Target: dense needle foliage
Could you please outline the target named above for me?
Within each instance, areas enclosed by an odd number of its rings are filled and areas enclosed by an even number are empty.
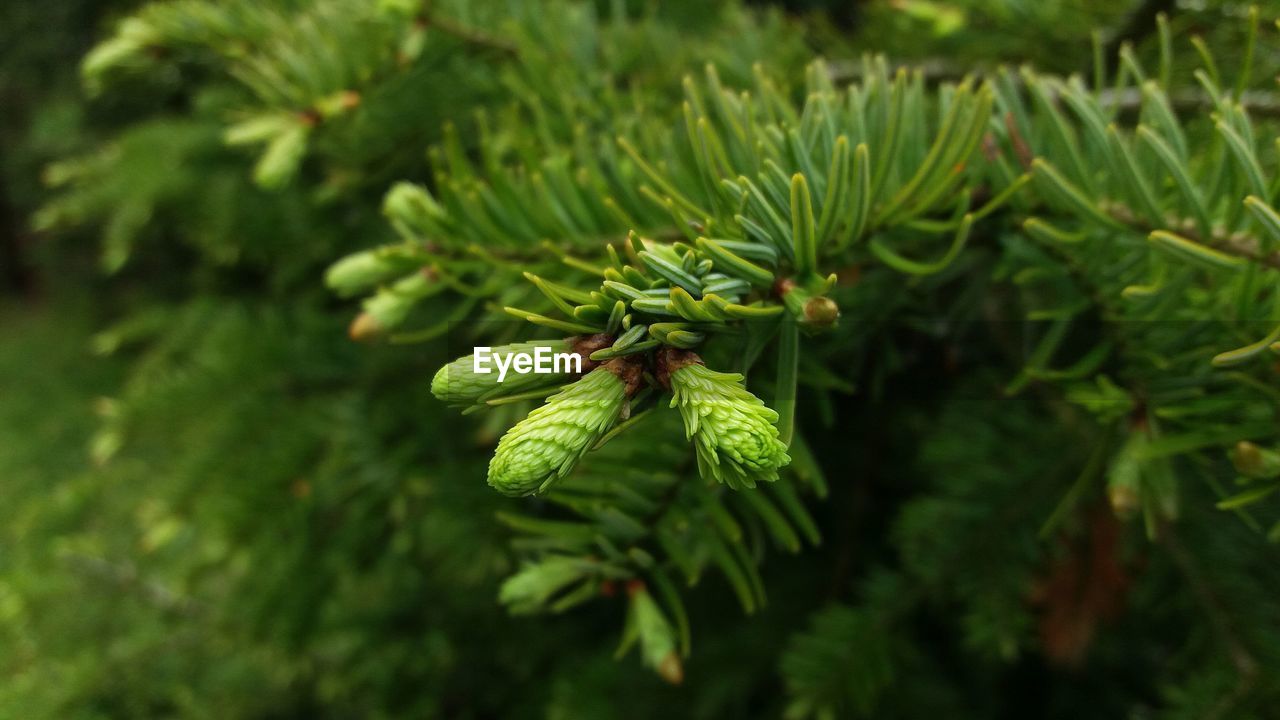
[[[0,717],[1271,717],[1280,703],[1280,390],[1280,153],[1276,5],[1144,1],[920,0],[777,4],[463,0],[173,0],[48,4],[19,0],[0,8],[0,158],[0,477]],[[588,368],[504,383],[468,371],[473,346],[528,348],[579,350]]]

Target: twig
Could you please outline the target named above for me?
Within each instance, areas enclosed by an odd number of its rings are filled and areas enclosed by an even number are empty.
[[[1135,86],[1118,89],[1104,89],[1098,93],[1099,104],[1105,108],[1113,108],[1122,116],[1128,116],[1139,112],[1143,104],[1143,98],[1141,90]],[[1174,111],[1186,115],[1201,115],[1217,107],[1215,100],[1204,91],[1189,89],[1169,92],[1169,102]],[[1257,90],[1247,90],[1239,100],[1250,114],[1261,117],[1280,117],[1280,95],[1273,91]]]
[[[432,14],[429,11],[418,20],[425,27],[433,27],[465,42],[496,50],[513,57],[519,54],[516,46],[508,41],[464,25],[444,16]]]
[[[1143,99],[1141,89],[1136,87],[1117,88],[1106,88],[1098,93],[1099,104],[1105,108],[1113,108],[1121,117],[1128,117],[1141,110]],[[926,82],[931,85],[959,80],[968,75],[984,76],[990,73],[961,73],[955,65],[944,60],[927,59],[914,63],[905,63],[894,66],[920,70]],[[1201,114],[1216,107],[1215,99],[1202,90],[1191,88],[1169,92],[1169,102],[1175,112],[1190,115]],[[1260,117],[1280,117],[1280,93],[1263,90],[1250,90],[1245,92],[1239,101],[1250,114]],[[863,77],[862,62],[847,59],[827,62],[829,76],[835,84],[859,82]],[[1015,76],[1015,82],[1021,83],[1021,78]]]
[[[1276,269],[1280,269],[1280,252],[1274,252],[1265,255],[1261,252],[1259,239],[1247,233],[1228,233],[1216,231],[1209,237],[1205,237],[1195,229],[1193,223],[1183,220],[1170,224],[1168,229],[1194,242]],[[1112,201],[1102,204],[1101,209],[1114,219],[1143,233],[1167,228],[1154,226],[1142,219],[1126,205]]]

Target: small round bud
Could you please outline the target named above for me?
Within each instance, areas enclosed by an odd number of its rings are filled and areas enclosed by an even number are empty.
[[[1239,441],[1231,454],[1231,459],[1237,471],[1246,476],[1254,476],[1262,469],[1263,463],[1261,448],[1252,442]]]
[[[1122,520],[1130,518],[1142,507],[1144,490],[1142,453],[1145,447],[1147,437],[1145,429],[1139,428],[1132,431],[1124,444],[1113,459],[1108,470],[1106,491],[1108,499],[1115,515]]]
[[[383,329],[374,317],[374,316],[367,312],[362,312],[353,319],[348,328],[348,333],[351,340],[358,342],[365,342],[373,340],[381,336]]]
[[[1137,487],[1132,485],[1113,485],[1108,488],[1108,500],[1116,516],[1122,519],[1127,519],[1139,510],[1141,498]]]
[[[839,317],[839,306],[834,300],[796,283],[789,278],[776,284],[774,289],[790,312],[804,328],[810,331],[819,331],[828,330],[834,327]],[[830,280],[834,283],[834,274]]]
[[[809,299],[803,306],[803,323],[816,328],[825,328],[834,325],[839,317],[839,307],[835,301],[825,296],[818,296]]]
[[[1249,441],[1240,441],[1231,452],[1231,459],[1235,468],[1240,474],[1250,478],[1259,479],[1266,479],[1280,477],[1280,452],[1259,446]]]

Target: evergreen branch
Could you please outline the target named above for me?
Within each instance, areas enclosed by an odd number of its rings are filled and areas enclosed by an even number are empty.
[[[442,14],[433,13],[429,4],[417,21],[422,28],[435,28],[466,43],[498,51],[512,58],[519,58],[519,48],[511,42],[455,21]]]
[[[256,178],[268,187],[298,176],[303,192],[281,191],[267,225],[304,236],[259,260],[274,289],[315,274],[296,249],[338,257],[342,238],[378,235],[343,198],[395,174],[426,176],[403,140],[430,134],[430,182],[388,191],[383,213],[402,241],[343,257],[325,277],[341,296],[364,296],[353,338],[433,339],[480,306],[525,320],[473,335],[528,350],[541,327],[561,334],[550,346],[579,354],[584,370],[497,386],[460,357],[433,378],[432,393],[467,412],[485,411],[486,440],[507,428],[490,466],[490,484],[507,495],[546,494],[503,518],[525,563],[503,586],[499,599],[515,612],[560,612],[626,587],[623,642],[668,681],[680,682],[690,630],[680,597],[663,578],[719,572],[749,614],[766,602],[760,564],[766,545],[793,552],[821,536],[792,482],[817,467],[795,422],[806,413],[835,427],[825,444],[839,446],[847,411],[829,396],[865,386],[876,426],[913,427],[909,409],[876,404],[890,374],[928,354],[983,358],[1017,374],[1005,391],[1034,387],[1038,411],[955,401],[950,380],[927,384],[965,418],[921,453],[922,475],[947,478],[948,486],[913,488],[894,524],[905,590],[895,594],[901,614],[841,608],[819,617],[783,670],[799,712],[873,711],[892,679],[850,646],[825,646],[824,632],[875,645],[893,631],[869,621],[905,618],[935,594],[961,601],[967,635],[1007,659],[1023,644],[1024,594],[1045,548],[1008,539],[1068,516],[1102,479],[1116,516],[1141,510],[1148,528],[1163,527],[1178,513],[1177,480],[1188,457],[1211,472],[1229,470],[1214,453],[1252,442],[1275,444],[1276,397],[1264,358],[1273,352],[1280,217],[1270,205],[1280,184],[1260,152],[1248,105],[1275,99],[1258,93],[1237,104],[1207,48],[1200,92],[1172,91],[1169,25],[1160,23],[1160,67],[1149,75],[1125,45],[1114,90],[1025,71],[948,79],[865,57],[853,86],[836,88],[829,66],[811,65],[800,93],[767,70],[733,62],[746,47],[788,53],[765,32],[673,31],[654,19],[598,21],[580,5],[557,26],[542,6],[515,20],[460,13],[471,25],[396,3],[373,9],[338,0],[260,9],[250,2],[189,0],[141,13],[85,65],[95,80],[139,61],[201,62],[215,79],[202,89],[246,108],[225,139],[262,148]],[[67,190],[43,215],[50,225],[107,221],[110,268],[119,268],[156,217],[221,214],[191,203],[217,175],[205,172],[223,117],[213,112],[187,127],[136,131],[116,147],[49,172]],[[125,420],[194,380],[166,369],[210,365],[228,379],[216,395],[258,395],[261,388],[220,365],[237,348],[292,341],[294,324],[270,325],[253,316],[238,333],[169,334],[118,408],[95,445],[100,461],[122,451]],[[1264,659],[1239,655],[1237,627],[1221,633],[1243,682],[1220,712],[1247,705]],[[192,224],[203,252],[225,264],[261,248]],[[423,420],[375,415],[355,402],[331,424],[354,434]],[[402,469],[372,440],[360,462],[391,478]],[[1100,446],[1079,476],[1064,438],[1083,438]],[[310,346],[275,359],[287,377],[314,359]],[[1227,509],[1272,495],[1260,484],[1218,501]],[[284,383],[292,400],[350,370],[336,361],[319,386]],[[374,483],[363,479],[334,494],[346,506]],[[972,329],[984,311],[1002,313],[991,337]],[[1239,90],[1250,83],[1252,29],[1242,72],[1229,75]],[[693,35],[706,71],[687,79]],[[1025,472],[978,473],[1007,461],[1026,462]],[[422,377],[421,361],[378,377]],[[1009,567],[969,573],[968,556]],[[1216,112],[1211,127],[1184,116],[1205,107]],[[102,336],[104,348],[135,336],[125,329]],[[423,44],[423,31],[435,27],[449,42]],[[230,225],[253,228],[256,205]],[[388,526],[376,529],[378,541],[407,536]],[[205,399],[194,407],[231,407],[226,398]],[[456,108],[487,106],[472,122]],[[260,197],[231,184],[231,200]],[[759,372],[778,370],[771,395]],[[245,13],[229,25],[222,5]],[[851,671],[867,683],[848,694]],[[425,316],[426,328],[397,334]],[[318,172],[297,174],[308,157]]]
[[[1227,233],[1219,227],[1207,238],[1200,233],[1189,219],[1176,219],[1163,225],[1154,224],[1137,215],[1128,207],[1122,204],[1110,202],[1103,207],[1104,212],[1117,221],[1138,232],[1147,233],[1162,230],[1164,226],[1180,227],[1179,234],[1194,242],[1239,258],[1251,261],[1270,268],[1280,269],[1280,251],[1265,253],[1261,250],[1262,242],[1256,235],[1243,232]]]

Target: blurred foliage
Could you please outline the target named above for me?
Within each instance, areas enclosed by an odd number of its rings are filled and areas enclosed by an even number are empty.
[[[1274,382],[1217,386],[1188,406],[1186,383],[1144,388],[1167,438],[1209,428],[1217,433],[1177,459],[1179,519],[1157,539],[1112,515],[1104,467],[1124,466],[1134,387],[1164,359],[1125,355],[1084,379],[1054,375],[1053,357],[1080,358],[1107,336],[1110,306],[1049,332],[1044,313],[1148,280],[1147,266],[1125,265],[1141,235],[1106,235],[1058,202],[1015,202],[938,278],[908,279],[875,262],[847,267],[832,294],[843,311],[840,330],[803,358],[798,423],[831,495],[807,504],[823,542],[798,554],[766,553],[768,526],[743,522],[768,602],[744,617],[741,590],[719,573],[680,593],[693,635],[679,688],[662,681],[662,646],[613,660],[623,622],[652,626],[674,606],[656,587],[650,608],[623,584],[594,586],[593,600],[566,613],[512,618],[497,604],[505,581],[537,555],[537,534],[512,517],[563,518],[575,491],[513,507],[481,481],[492,445],[528,402],[461,421],[428,393],[432,373],[451,356],[446,322],[541,297],[506,268],[478,299],[445,287],[412,298],[406,328],[438,328],[425,343],[358,346],[346,338],[353,309],[321,287],[325,266],[341,256],[394,241],[395,206],[383,196],[395,181],[420,182],[458,214],[504,171],[569,198],[579,177],[553,174],[560,156],[620,159],[612,136],[635,137],[685,189],[697,185],[682,149],[681,78],[713,63],[725,88],[752,87],[758,61],[787,103],[804,101],[804,67],[814,54],[827,57],[838,82],[870,77],[863,51],[923,63],[920,96],[969,71],[1030,63],[1047,72],[1093,75],[1090,32],[1099,30],[1109,85],[1123,40],[1133,43],[1133,62],[1157,75],[1163,52],[1148,9],[1170,13],[1169,93],[1194,149],[1222,138],[1205,119],[1214,102],[1191,74],[1205,63],[1186,38],[1203,34],[1227,88],[1244,62],[1247,5],[1231,2],[960,0],[734,3],[299,0],[141,3],[7,1],[0,9],[0,258],[5,296],[0,307],[0,547],[0,717],[925,717],[1268,717],[1280,697],[1277,549],[1265,539],[1276,496],[1224,513],[1213,502],[1270,486],[1265,458],[1232,471],[1222,429],[1275,422],[1253,409]],[[587,486],[625,464],[694,508],[716,493],[679,473],[678,422],[668,413],[586,460],[575,482]],[[1244,313],[1200,336],[1154,322],[1132,340],[1165,351],[1199,343],[1174,365],[1195,383],[1218,383],[1207,363],[1224,331],[1243,345],[1267,332]],[[1264,154],[1274,136],[1275,3],[1267,3],[1248,98]],[[1073,157],[1048,116],[1031,106],[1024,138],[1007,125],[990,129],[1007,160],[1026,142],[1073,180]],[[1197,320],[1246,301],[1196,291],[1198,276],[1171,270],[1193,300],[1163,317]],[[1081,245],[1036,244],[1017,224],[1032,211]],[[1071,134],[1092,169],[1112,158],[1071,114]],[[916,228],[888,233],[918,258],[935,245]],[[494,234],[477,213],[449,228],[468,241]],[[1197,167],[1197,182],[1232,160],[1224,149]],[[598,249],[601,237],[585,230],[556,239]],[[649,207],[645,229],[662,230],[672,218]],[[1105,183],[1088,202],[1132,190]]]

